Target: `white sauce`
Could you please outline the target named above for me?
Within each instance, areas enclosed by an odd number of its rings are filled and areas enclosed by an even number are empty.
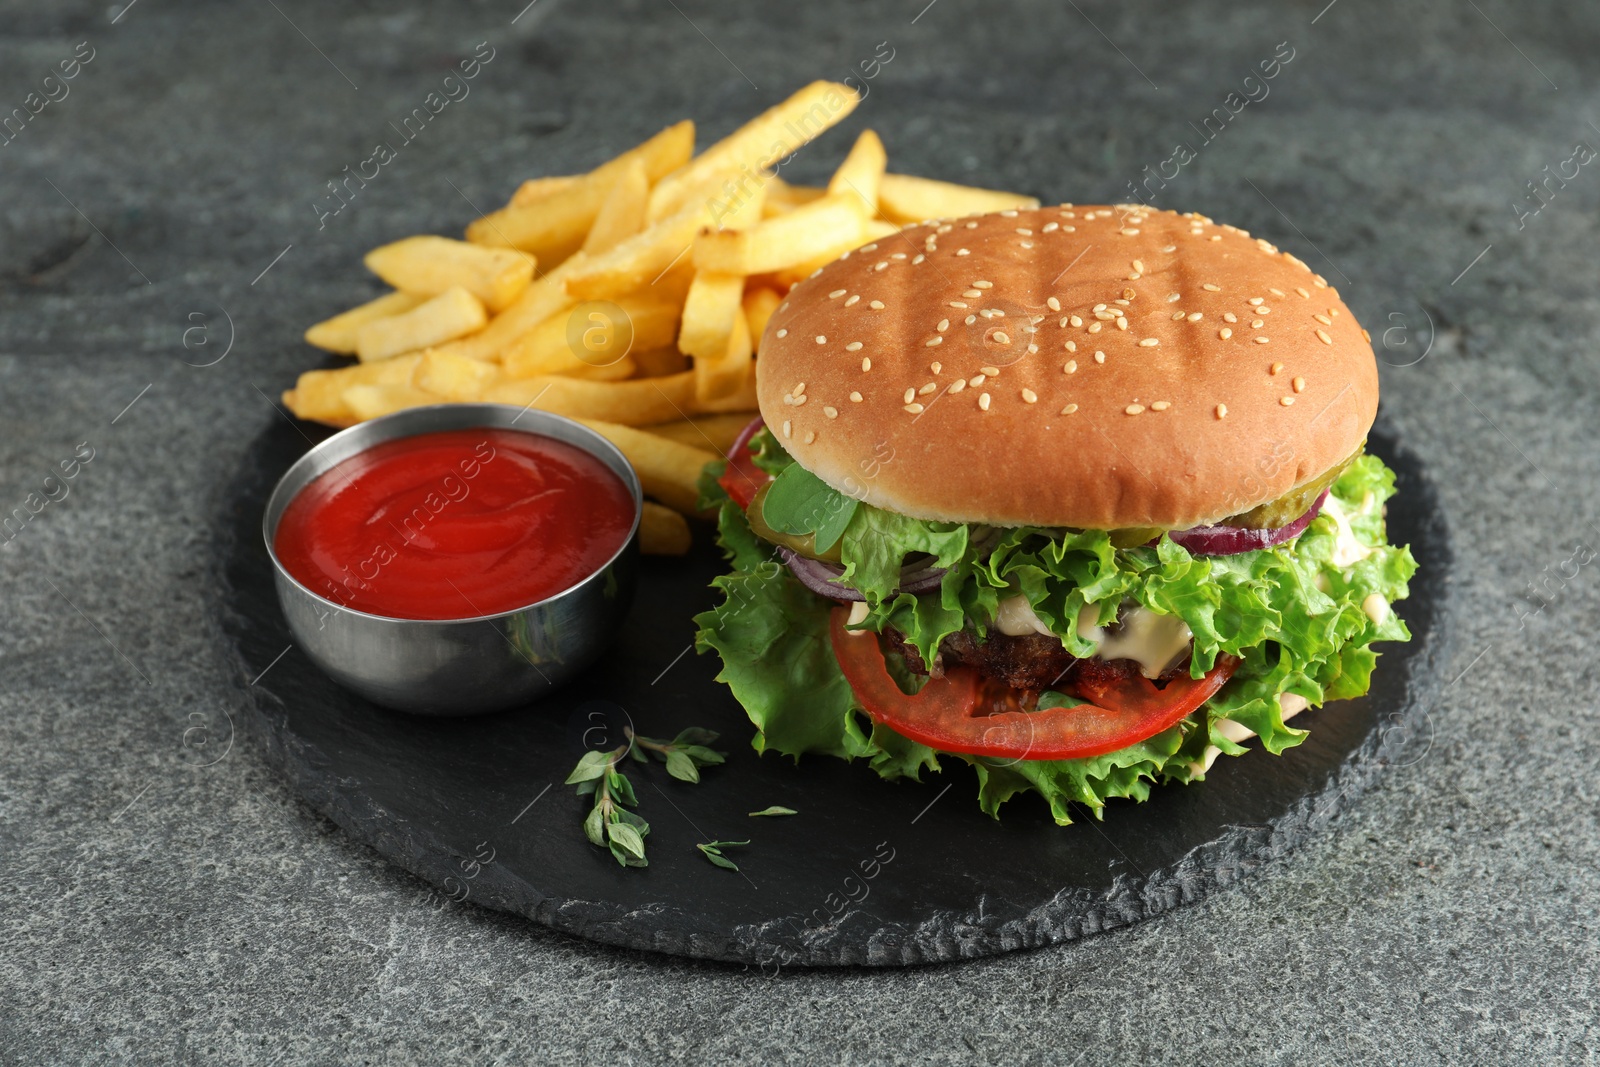
[[[1331,560],[1332,564],[1342,570],[1351,567],[1371,554],[1373,550],[1359,542],[1350,525],[1349,516],[1341,502],[1331,494],[1324,503],[1322,512],[1334,519],[1336,526],[1335,542]],[[1370,492],[1358,514],[1364,514],[1371,501]]]
[[[1001,634],[1009,636],[1021,636],[1033,633],[1052,635],[1052,631],[1035,613],[1026,597],[1020,594],[1003,599],[998,605],[994,622],[994,626]]]
[[[1254,731],[1236,721],[1220,718],[1217,722],[1218,733],[1236,744],[1241,744],[1255,735]],[[1285,722],[1309,707],[1309,701],[1303,696],[1293,693],[1284,693],[1279,696],[1281,720]],[[1202,758],[1191,766],[1195,773],[1206,773],[1222,751],[1214,745],[1208,745]]]
[[[848,626],[856,626],[865,621],[870,613],[869,607],[865,601],[857,601],[852,604],[847,622]],[[856,631],[857,635],[870,632],[871,631]]]
[[[1179,617],[1159,614],[1142,607],[1135,607],[1122,614],[1120,631],[1112,635],[1092,622],[1098,610],[1094,605],[1088,605],[1080,612],[1077,622],[1078,635],[1097,645],[1097,657],[1103,660],[1130,659],[1139,663],[1142,674],[1148,678],[1156,678],[1187,650],[1192,639],[1192,633]]]
[[[1375,625],[1382,625],[1389,616],[1390,606],[1388,602],[1381,594],[1371,593],[1362,601],[1362,609]]]

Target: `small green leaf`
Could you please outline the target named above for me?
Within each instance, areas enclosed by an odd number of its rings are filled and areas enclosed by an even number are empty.
[[[722,855],[720,848],[747,845],[749,841],[737,842],[718,842],[700,843],[695,845],[709,861],[715,865],[723,868],[738,871],[738,866],[733,862]]]
[[[1055,691],[1046,691],[1041,693],[1037,701],[1036,710],[1042,711],[1058,708],[1072,708],[1089,702],[1088,701]]]
[[[707,859],[715,865],[724,868],[738,871],[739,867],[735,863],[718,853],[714,853],[707,851],[706,854]]]
[[[620,848],[628,854],[640,859],[644,858],[644,841],[639,831],[627,823],[621,821],[606,823],[606,833],[611,844]]]
[[[773,530],[794,535],[814,534],[815,551],[825,552],[836,544],[857,509],[858,501],[840,493],[798,464],[793,464],[780,473],[767,490],[762,506],[762,517]]]
[[[786,807],[777,805],[773,805],[761,810],[748,813],[750,817],[775,816],[789,816],[798,814],[797,810]]]
[[[649,823],[635,812],[620,808],[615,811],[614,817],[617,821],[624,822],[638,830],[641,836],[647,836],[650,831]]]
[[[597,804],[584,821],[584,831],[589,841],[596,846],[605,846],[603,809]]]
[[[606,751],[590,751],[585,753],[566,780],[565,784],[572,784],[598,778],[606,773],[614,753]]]
[[[674,739],[672,744],[675,748],[690,745],[709,745],[715,742],[720,735],[714,731],[697,727],[690,727],[681,731]]]
[[[684,753],[676,750],[670,750],[665,755],[667,772],[673,777],[687,782],[696,783],[701,779],[694,760]]]
[[[579,796],[588,796],[594,794],[599,784],[599,779],[591,779],[577,784],[576,793]]]
[[[631,782],[619,772],[613,771],[607,777],[607,783],[612,791],[622,803],[632,806],[637,806],[637,800]]]
[[[700,745],[688,745],[677,749],[700,765],[719,765],[725,762],[725,754]]]

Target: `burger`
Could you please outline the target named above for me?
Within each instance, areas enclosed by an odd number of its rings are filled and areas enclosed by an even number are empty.
[[[1330,285],[1298,258],[1233,226],[1140,205],[1062,206],[925,222],[851,251],[792,289],[767,324],[756,369],[760,417],[701,481],[732,571],[714,581],[722,602],[697,618],[699,650],[721,656],[720,675],[756,726],[756,750],[862,759],[883,778],[918,778],[958,759],[975,768],[980,806],[992,815],[1012,796],[1036,791],[1061,825],[1076,801],[1100,817],[1109,797],[1145,800],[1154,784],[1201,781],[1217,756],[1245,754],[1250,737],[1275,755],[1307,736],[1287,722],[1300,711],[1367,692],[1379,642],[1410,637],[1393,610],[1416,567],[1408,549],[1387,543],[1383,514],[1396,477],[1364,444],[1378,405],[1379,380],[1369,337]]]

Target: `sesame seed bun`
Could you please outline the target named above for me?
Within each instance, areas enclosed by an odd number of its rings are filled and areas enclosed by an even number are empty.
[[[917,518],[997,525],[1186,528],[1246,512],[1320,476],[1358,450],[1377,412],[1378,376],[1370,340],[1333,289],[1298,259],[1229,225],[1139,206],[1063,206],[922,223],[848,253],[793,289],[768,324],[757,363],[757,393],[763,418],[798,462],[835,488],[882,508]]]

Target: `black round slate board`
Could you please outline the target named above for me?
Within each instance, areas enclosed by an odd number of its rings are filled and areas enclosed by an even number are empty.
[[[736,700],[715,680],[717,660],[693,653],[691,616],[713,602],[707,582],[724,567],[704,526],[688,559],[646,559],[630,618],[608,658],[562,691],[525,710],[475,718],[423,719],[380,709],[338,688],[294,649],[281,617],[259,528],[264,502],[278,476],[326,430],[279,421],[252,445],[218,530],[225,593],[221,620],[239,656],[241,683],[270,756],[298,792],[357,839],[440,889],[441,897],[525,915],[553,928],[606,943],[763,966],[922,963],[967,958],[1068,940],[1144,919],[1198,898],[1294,847],[1353,801],[1386,762],[1407,758],[1416,725],[1437,694],[1446,654],[1442,614],[1452,553],[1438,503],[1419,461],[1379,424],[1368,442],[1400,475],[1388,517],[1391,539],[1410,544],[1422,567],[1399,611],[1415,633],[1412,643],[1386,646],[1369,696],[1306,713],[1309,739],[1279,758],[1259,752],[1219,760],[1204,784],[1156,788],[1147,804],[1111,801],[1101,824],[1088,817],[1058,828],[1036,797],[1013,799],[998,822],[977,810],[974,772],[957,760],[922,783],[881,781],[865,764],[818,757],[795,763],[749,749],[751,728]],[[630,720],[644,736],[669,737],[690,724],[719,730],[730,759],[694,786],[670,779],[659,764],[630,770],[650,833],[648,869],[623,869],[581,833],[589,802],[561,783],[585,746],[616,745],[621,723]],[[694,847],[699,841],[748,839],[737,873],[712,866]],[[773,804],[797,809],[794,818],[751,818],[746,814]]]

